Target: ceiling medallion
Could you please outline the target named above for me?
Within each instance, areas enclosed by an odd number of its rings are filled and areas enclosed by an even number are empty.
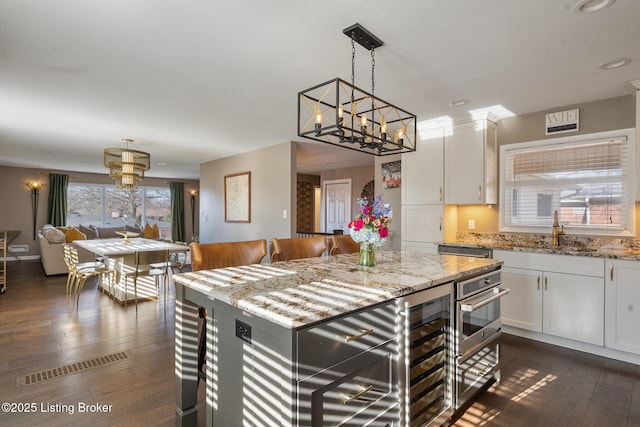
[[[375,49],[383,45],[382,41],[357,23],[342,31],[351,39],[352,51],[352,67],[351,84],[339,78],[322,83],[298,93],[298,136],[313,140],[380,156],[416,151],[416,116],[409,112],[375,96]],[[355,46],[356,42],[371,52],[371,94],[355,86]]]

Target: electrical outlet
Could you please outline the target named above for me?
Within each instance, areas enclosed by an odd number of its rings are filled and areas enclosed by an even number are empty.
[[[473,219],[469,219],[468,222],[468,229],[470,230],[474,230],[475,228],[475,220]]]
[[[237,319],[236,320],[236,337],[237,337],[250,344],[252,343],[251,334],[251,326]]]

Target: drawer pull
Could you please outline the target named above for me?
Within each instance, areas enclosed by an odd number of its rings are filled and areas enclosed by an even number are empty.
[[[477,369],[469,369],[467,372],[478,377],[483,377],[490,373],[497,365],[498,364],[488,364],[485,362],[480,363],[485,367],[483,370]]]
[[[358,399],[373,389],[373,385],[369,385],[358,392],[351,396],[347,397],[343,400],[343,404],[347,404],[353,401]]]
[[[345,336],[345,342],[349,342],[355,340],[356,340],[364,336],[372,334],[374,331],[374,329],[372,328],[370,329],[364,330],[360,333],[356,335],[349,336]]]

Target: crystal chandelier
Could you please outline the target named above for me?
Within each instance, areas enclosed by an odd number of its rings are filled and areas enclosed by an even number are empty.
[[[134,139],[124,138],[121,140],[126,143],[126,148],[121,147],[115,148],[106,148],[104,151],[104,166],[109,169],[109,174],[110,178],[114,179],[118,189],[135,190],[138,186],[138,182],[144,178],[144,172],[150,170],[150,157],[149,153],[131,149],[129,149],[129,143],[133,143]]]
[[[355,24],[343,30],[343,33],[351,38],[352,52],[352,65],[351,84],[337,77],[298,93],[298,136],[380,156],[416,151],[416,116],[375,96],[375,49],[384,43],[359,24]],[[371,94],[355,86],[355,46],[356,42],[371,52]]]

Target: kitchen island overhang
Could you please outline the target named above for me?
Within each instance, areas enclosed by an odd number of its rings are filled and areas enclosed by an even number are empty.
[[[385,304],[407,295],[454,281],[499,269],[502,263],[496,260],[390,251],[378,252],[378,266],[365,268],[357,266],[358,253],[187,273],[174,276],[176,291],[176,425],[196,425],[197,361],[197,306],[207,307],[207,425],[242,425],[244,420],[263,419],[278,425],[298,425],[301,409],[298,400],[299,389],[309,375],[309,366],[299,370],[298,361],[301,352],[298,343],[299,337],[310,328],[320,328],[331,322],[347,334],[357,331],[364,322],[382,318],[375,332],[349,346],[335,344],[318,348],[339,348],[345,362],[336,364],[339,368],[323,366],[313,368],[325,372],[353,369],[346,361],[362,357],[362,366],[377,366],[396,349],[394,340],[398,325],[383,325],[392,322],[395,305]],[[396,381],[391,375],[379,381]],[[348,320],[344,326],[340,322],[341,317]],[[375,409],[384,412],[382,407]]]

